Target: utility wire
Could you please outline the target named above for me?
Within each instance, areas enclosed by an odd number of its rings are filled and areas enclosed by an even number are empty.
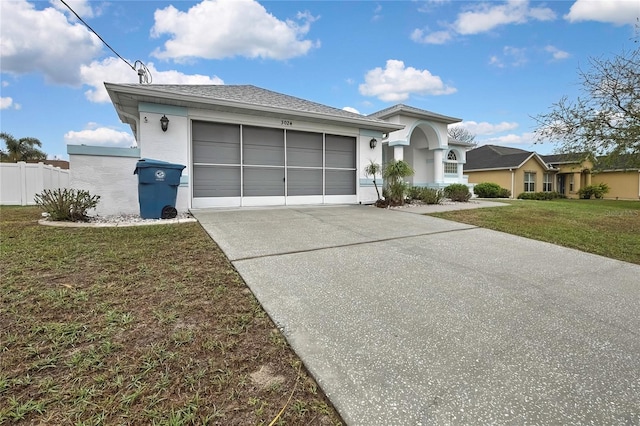
[[[141,69],[136,70],[135,66],[130,63],[118,53],[86,22],[63,0],[60,0],[76,17],[79,21],[83,23],[86,27],[102,41],[104,45],[108,47],[116,56],[124,62],[131,68],[136,71],[139,76],[140,83],[144,82],[149,84],[151,81],[151,74],[147,67],[143,62],[138,60],[135,62],[136,64],[141,63]]]

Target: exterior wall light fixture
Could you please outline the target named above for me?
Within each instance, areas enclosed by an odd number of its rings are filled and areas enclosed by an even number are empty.
[[[161,127],[162,131],[165,132],[168,130],[169,119],[165,116],[167,115],[162,115],[164,116],[160,119]]]
[[[377,140],[376,138],[372,138],[369,143],[371,149],[374,149],[377,145]]]

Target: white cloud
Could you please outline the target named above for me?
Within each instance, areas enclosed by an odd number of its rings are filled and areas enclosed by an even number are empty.
[[[544,50],[552,54],[553,58],[553,59],[558,60],[566,59],[570,57],[569,53],[565,51],[563,51],[554,46],[550,45],[547,45]]]
[[[499,26],[513,24],[522,24],[531,20],[548,21],[556,18],[556,14],[550,8],[542,7],[530,7],[528,0],[509,0],[503,3],[498,4],[494,2],[473,2],[463,11],[459,13],[455,22],[451,23],[440,23],[446,29],[429,33],[416,28],[409,37],[415,42],[429,44],[443,44],[451,40],[456,34],[465,35],[472,35],[490,31]]]
[[[445,85],[439,76],[434,76],[427,70],[421,70],[411,67],[405,67],[404,61],[396,60],[387,60],[385,69],[378,67],[367,72],[365,76],[365,83],[359,85],[359,93],[366,96],[374,96],[383,101],[390,102],[395,102],[407,100],[411,94],[432,95],[442,95],[455,93],[458,90],[453,87]]]
[[[11,108],[11,107],[13,103],[13,99],[10,97],[0,97],[0,110],[8,109]]]
[[[555,12],[548,8],[539,7],[529,7],[529,0],[510,0],[503,4],[487,3],[474,4],[470,9],[459,14],[457,20],[453,25],[457,32],[463,35],[476,34],[489,31],[501,25],[514,24],[522,24],[527,22],[532,19],[535,20],[546,21],[555,19]]]
[[[495,66],[499,68],[503,68],[507,66],[511,66],[516,67],[521,66],[528,62],[528,59],[526,55],[526,48],[518,48],[511,46],[504,46],[503,48],[502,55],[493,55],[490,57],[489,64]]]
[[[530,145],[536,143],[535,134],[531,132],[527,132],[520,134],[510,134],[503,136],[485,139],[480,141],[478,141],[478,145],[485,145],[489,144],[498,145]]]
[[[93,102],[109,102],[110,99],[104,86],[104,82],[117,83],[138,83],[139,81],[137,73],[121,60],[115,57],[111,57],[100,61],[94,61],[89,65],[83,65],[81,68],[81,79],[83,83],[92,87],[84,93],[88,99]],[[215,76],[211,77],[199,74],[189,75],[173,70],[165,71],[158,71],[152,62],[147,65],[153,79],[152,83],[159,84],[224,84],[223,80]]]
[[[303,37],[309,32],[311,23],[318,19],[307,12],[299,12],[294,20],[281,21],[268,12],[261,4],[252,0],[214,0],[202,2],[192,7],[186,12],[180,11],[171,5],[154,13],[155,23],[151,31],[153,38],[168,34],[171,38],[164,43],[164,49],[156,49],[152,54],[158,58],[184,61],[193,58],[219,59],[237,56],[252,58],[264,58],[282,60],[304,55],[312,48],[320,45]]]
[[[486,122],[464,121],[451,126],[449,127],[463,127],[471,133],[478,136],[485,135],[490,135],[516,129],[519,125],[513,122],[504,122],[493,124]]]
[[[100,127],[79,131],[69,131],[64,136],[65,144],[78,145],[104,146],[119,147],[130,147],[136,145],[135,139],[130,133],[105,127]]]
[[[47,81],[61,84],[78,85],[80,64],[88,62],[101,52],[101,42],[80,23],[71,24],[63,13],[51,7],[37,11],[32,4],[21,1],[3,1],[0,22],[0,59],[2,72],[21,74],[36,72],[43,73]]]
[[[357,114],[361,114],[358,110],[352,107],[343,107],[345,108],[341,108],[345,111],[351,112]]]
[[[94,12],[91,6],[87,0],[64,0],[78,15],[84,19],[90,18],[94,17]],[[62,12],[70,15],[68,16],[74,16],[74,19],[76,19],[72,12],[63,4],[58,0],[50,0],[50,4]]]
[[[444,44],[452,39],[452,33],[446,30],[442,31],[437,31],[426,34],[423,30],[419,29],[415,29],[412,33],[410,37],[411,40],[418,43],[429,44]]]
[[[574,4],[572,5],[568,14],[563,17],[571,23],[582,21],[594,21],[624,25],[629,24],[633,26],[640,15],[640,3],[636,0],[576,0]]]

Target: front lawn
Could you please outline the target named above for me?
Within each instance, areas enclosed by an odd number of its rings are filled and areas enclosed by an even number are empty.
[[[434,216],[548,242],[633,263],[640,264],[640,201],[592,200],[566,200],[542,201],[510,200],[505,202],[511,206],[446,212],[433,214]]]
[[[36,208],[4,207],[0,209],[1,262],[0,307],[0,423],[75,425],[121,424],[136,425],[167,424],[267,425],[283,413],[273,424],[340,425],[340,418],[222,252],[197,223],[116,228],[56,228],[37,225],[40,213]]]

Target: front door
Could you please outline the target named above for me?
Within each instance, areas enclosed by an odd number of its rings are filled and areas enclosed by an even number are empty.
[[[557,178],[557,189],[560,194],[565,194],[565,175],[558,175]]]

